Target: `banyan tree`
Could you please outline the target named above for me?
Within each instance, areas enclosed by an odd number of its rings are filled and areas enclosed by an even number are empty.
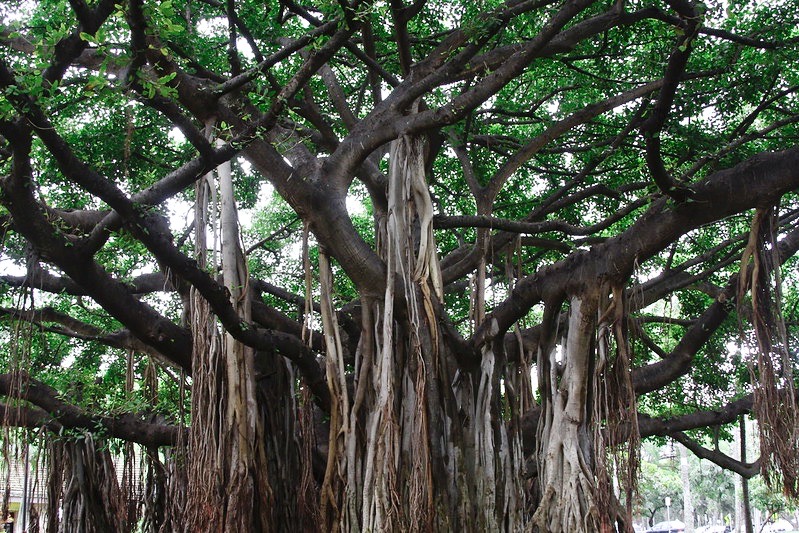
[[[799,496],[799,422],[796,403],[799,189],[799,5],[792,1],[591,0],[446,1],[44,0],[5,2],[0,8],[0,407],[4,464],[36,462],[29,488],[48,502],[33,522],[53,531],[632,531],[641,438],[667,437],[747,479],[760,474],[773,489]],[[752,464],[720,453],[717,439],[744,414],[757,419],[761,457]]]

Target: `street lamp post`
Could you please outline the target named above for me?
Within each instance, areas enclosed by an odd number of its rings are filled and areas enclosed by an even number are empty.
[[[670,512],[671,498],[669,497],[665,497],[665,503],[667,510],[667,521],[670,522]]]

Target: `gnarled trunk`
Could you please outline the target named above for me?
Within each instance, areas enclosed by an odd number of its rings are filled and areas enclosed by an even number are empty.
[[[542,413],[538,428],[538,454],[541,501],[533,518],[534,525],[540,532],[590,532],[599,530],[599,516],[594,496],[595,492],[592,421],[589,406],[589,396],[591,389],[592,365],[598,305],[597,296],[584,295],[571,297],[567,334],[564,346],[544,348],[538,356],[539,380],[542,396]]]
[[[501,415],[499,385],[505,371],[490,347],[485,347],[482,366],[472,372],[456,371],[454,355],[443,341],[435,311],[434,299],[442,299],[442,287],[432,231],[432,206],[424,175],[424,139],[403,137],[391,144],[388,211],[378,220],[379,250],[387,266],[386,292],[382,299],[364,298],[362,302],[362,330],[355,363],[355,380],[352,397],[346,386],[330,299],[330,271],[323,253],[320,259],[324,328],[327,341],[327,371],[334,411],[331,415],[330,451],[323,500],[328,530],[373,531],[519,530],[522,526],[523,495],[519,465],[523,464],[518,431],[507,427]]]
[[[538,427],[536,456],[538,463],[540,500],[532,520],[533,530],[541,532],[616,532],[614,524],[618,522],[623,531],[632,531],[631,516],[639,459],[639,441],[635,401],[630,374],[630,353],[626,329],[627,314],[624,291],[619,288],[610,289],[603,284],[598,284],[570,297],[565,337],[558,343],[556,306],[550,306],[548,325],[551,332],[538,355],[539,384],[541,396],[541,414]],[[623,490],[627,506],[622,510],[612,482],[614,473],[618,475],[618,488]]]

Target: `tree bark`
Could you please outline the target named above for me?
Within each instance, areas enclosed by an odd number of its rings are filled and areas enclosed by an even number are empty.
[[[522,455],[518,423],[509,428],[500,415],[499,384],[506,370],[491,346],[484,346],[482,364],[473,372],[454,372],[454,355],[443,339],[435,309],[443,293],[432,231],[432,208],[424,176],[423,139],[418,137],[403,137],[391,144],[388,209],[378,215],[379,250],[386,263],[387,276],[383,298],[363,297],[361,337],[356,355],[354,387],[346,388],[336,326],[330,303],[330,268],[325,255],[320,254],[320,280],[322,284],[322,315],[327,343],[327,370],[333,406],[328,466],[323,487],[323,506],[328,530],[383,531],[521,530],[525,501],[521,484]]]
[[[741,488],[743,512],[743,531],[746,533],[753,533],[753,524],[748,479],[741,475]],[[746,431],[746,415],[741,415],[739,420],[740,448],[741,463],[746,463],[747,452],[746,448],[747,444]]]
[[[564,346],[556,346],[552,343],[540,351],[538,357],[539,380],[542,397],[542,411],[538,429],[537,452],[541,500],[533,517],[533,525],[540,532],[592,532],[600,530],[599,514],[594,498],[595,488],[592,431],[589,413],[589,394],[598,302],[596,294],[572,295],[570,302],[568,329]]]
[[[194,335],[192,410],[187,506],[185,531],[204,529],[232,531],[272,531],[275,527],[266,439],[262,409],[273,407],[257,401],[253,350],[226,333],[220,336],[216,320],[207,301],[192,288],[192,328]],[[225,162],[218,169],[220,205],[219,216],[223,281],[228,291],[231,306],[235,309],[243,323],[250,324],[251,308],[246,267],[240,243],[230,164]],[[195,224],[195,237],[199,266],[204,268],[207,245],[205,235],[209,222],[213,225],[213,217],[209,217],[208,193],[213,192],[216,187],[209,176],[198,184]]]

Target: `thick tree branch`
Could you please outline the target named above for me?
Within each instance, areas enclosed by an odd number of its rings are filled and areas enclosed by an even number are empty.
[[[4,415],[8,415],[8,424],[23,425],[27,427],[43,425],[53,431],[63,428],[85,429],[93,432],[102,427],[110,436],[151,446],[173,445],[177,440],[180,427],[163,422],[151,414],[141,413],[129,413],[113,417],[90,414],[81,408],[62,400],[56,390],[41,382],[34,380],[24,373],[0,374],[0,394],[13,398],[23,399],[37,406],[39,409],[24,407],[20,410],[13,406],[0,404],[0,420],[5,420]]]
[[[42,74],[43,79],[48,85],[61,79],[70,65],[84,50],[89,43],[81,37],[82,32],[93,36],[105,21],[112,14],[117,0],[100,0],[92,10],[82,2],[72,2],[80,25],[69,35],[58,42],[53,49],[53,61]]]
[[[454,98],[451,102],[441,107],[406,116],[404,112],[417,98],[430,89],[451,81],[454,75],[470,61],[479,50],[479,45],[468,45],[448,61],[444,61],[452,52],[452,47],[458,47],[463,36],[454,37],[429,55],[428,59],[415,67],[414,74],[397,87],[390,96],[378,105],[370,117],[360,122],[342,142],[335,154],[331,155],[328,162],[332,174],[341,177],[349,176],[370,153],[387,142],[400,136],[452,124],[486,100],[527,67],[568,22],[594,1],[590,0],[572,0],[567,2],[547,22],[536,37],[530,40],[528,47],[513,54],[500,66],[467,91]],[[504,22],[504,15],[495,15],[494,21],[486,21],[485,36],[492,36]]]
[[[705,449],[694,442],[683,433],[685,431],[707,427],[732,423],[742,414],[750,413],[752,406],[752,397],[749,395],[715,410],[697,411],[680,416],[666,419],[653,418],[641,413],[638,414],[638,429],[641,437],[658,436],[666,436],[674,438],[682,443],[699,457],[710,460],[722,467],[748,477],[758,473],[758,463],[749,463],[743,464],[720,453]],[[525,413],[522,422],[523,446],[526,454],[533,452],[537,425],[540,414],[540,408],[534,408]]]
[[[673,0],[669,2],[671,7],[679,12],[681,19],[681,34],[678,39],[677,45],[669,58],[664,77],[664,82],[650,116],[641,127],[646,146],[645,156],[647,164],[655,182],[662,192],[677,201],[684,201],[691,196],[691,190],[675,181],[666,168],[662,158],[660,139],[660,134],[665,124],[673,104],[679,82],[686,68],[693,46],[693,41],[697,34],[701,16],[691,2],[682,0]]]
[[[394,22],[393,27],[401,69],[404,75],[410,73],[413,60],[411,53],[410,36],[409,36],[407,24],[415,14],[405,6],[403,0],[391,0],[390,3],[392,17]]]
[[[30,272],[24,276],[14,276],[4,275],[0,276],[0,283],[19,288],[32,288],[55,294],[67,294],[75,296],[89,296],[89,292],[69,278],[54,275],[42,269],[39,269],[35,272]],[[127,288],[131,294],[147,294],[155,292],[172,290],[171,285],[161,273],[142,274],[128,282],[122,282]]]
[[[631,273],[635,265],[643,262],[689,231],[725,217],[759,206],[774,204],[780,196],[799,187],[799,175],[792,171],[799,163],[799,147],[780,152],[760,154],[730,169],[717,172],[695,185],[693,201],[669,207],[662,200],[654,202],[635,224],[619,235],[586,251],[575,252],[569,257],[521,280],[506,301],[498,305],[472,338],[472,342],[481,345],[493,336],[489,332],[493,321],[502,334],[534,304],[575,290],[587,283],[594,283],[598,280],[614,280],[621,282]],[[747,190],[747,194],[740,194],[740,190]]]
[[[710,450],[702,446],[682,432],[676,432],[669,435],[679,442],[701,459],[709,460],[724,469],[734,472],[749,480],[760,472],[760,459],[752,463],[743,463],[717,450]]]
[[[191,339],[188,332],[164,318],[148,305],[135,299],[123,284],[114,279],[93,259],[84,255],[73,243],[62,237],[46,219],[32,193],[31,169],[29,160],[30,138],[23,133],[5,127],[3,133],[8,138],[14,138],[14,164],[12,176],[0,183],[4,197],[3,201],[14,219],[16,228],[39,250],[43,257],[55,263],[73,280],[82,287],[113,316],[128,327],[137,337],[163,354],[179,366],[191,370]]]
[[[668,436],[678,432],[717,425],[721,425],[733,422],[742,414],[749,413],[752,407],[752,395],[747,395],[720,408],[709,410],[701,410],[691,413],[667,419],[654,418],[639,413],[639,430],[642,437],[653,436]]]
[[[114,348],[129,350],[147,354],[163,360],[163,355],[138,339],[127,329],[111,332],[107,332],[90,324],[83,322],[49,307],[29,310],[13,309],[0,307],[0,320],[7,319],[32,323],[45,330],[69,337],[82,340],[95,341]],[[58,324],[58,326],[52,326],[47,324]]]

